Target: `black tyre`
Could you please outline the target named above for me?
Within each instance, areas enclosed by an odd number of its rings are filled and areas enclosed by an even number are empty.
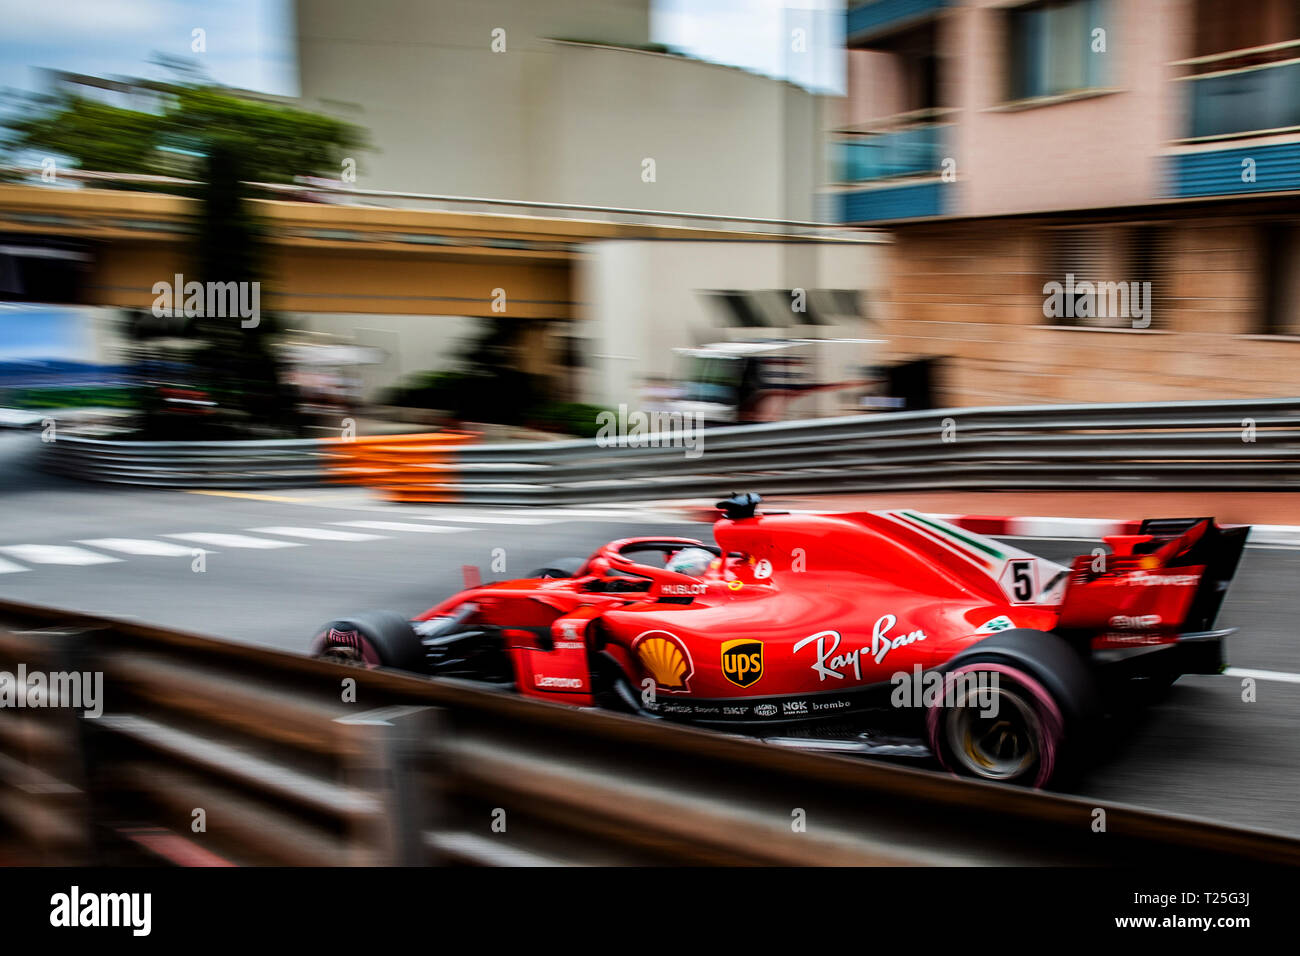
[[[576,577],[587,561],[587,558],[569,557],[556,559],[530,573],[529,578],[567,578]]]
[[[381,666],[417,672],[424,672],[424,649],[417,635],[406,618],[392,612],[379,611],[360,614],[330,622],[323,627],[313,641],[312,656],[350,665],[371,668]]]
[[[944,668],[945,680],[943,700],[927,712],[927,729],[931,747],[944,766],[958,774],[994,781],[1041,787],[1070,778],[1083,763],[1088,747],[1088,733],[1097,713],[1097,697],[1091,672],[1080,655],[1056,634],[1018,628],[996,634],[954,657]]]

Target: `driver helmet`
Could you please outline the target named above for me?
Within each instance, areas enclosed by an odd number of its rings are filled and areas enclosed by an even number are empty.
[[[665,565],[667,570],[695,577],[702,577],[709,569],[715,558],[712,553],[701,548],[685,548],[672,555]]]

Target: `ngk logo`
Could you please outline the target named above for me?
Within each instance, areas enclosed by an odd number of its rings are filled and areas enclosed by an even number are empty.
[[[1109,625],[1117,629],[1126,630],[1143,630],[1153,628],[1162,623],[1162,616],[1153,614],[1134,616],[1117,615],[1109,618]]]

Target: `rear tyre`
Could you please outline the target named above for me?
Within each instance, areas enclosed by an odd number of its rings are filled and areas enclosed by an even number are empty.
[[[1086,753],[1086,733],[1094,715],[1096,696],[1090,672],[1078,654],[1057,635],[1020,628],[995,635],[956,656],[946,668],[943,700],[927,712],[927,729],[931,748],[944,766],[955,773],[991,781],[1042,787],[1051,782],[1060,783],[1077,771]]]
[[[587,561],[587,558],[565,557],[556,559],[530,573],[529,578],[569,578],[576,577]]]
[[[424,648],[408,620],[400,615],[385,610],[360,614],[330,622],[323,627],[313,641],[312,657],[370,669],[381,666],[417,672],[424,671]]]

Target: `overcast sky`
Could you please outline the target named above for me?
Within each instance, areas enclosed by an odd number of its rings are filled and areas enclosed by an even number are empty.
[[[0,0],[0,88],[36,89],[40,84],[34,67],[48,67],[100,76],[113,75],[161,77],[166,73],[149,62],[158,54],[198,59],[212,77],[225,84],[287,95],[297,95],[290,0]],[[841,90],[843,69],[841,0],[655,0],[653,39],[698,57],[792,79],[810,87]],[[197,58],[190,50],[194,28],[206,30],[206,52]],[[806,30],[807,51],[795,51],[794,29]]]
[[[0,87],[39,88],[39,78],[33,67],[48,67],[100,76],[111,75],[162,77],[166,72],[149,64],[156,53],[199,60],[212,77],[229,85],[291,95],[296,93],[296,69],[292,41],[291,7],[288,0],[0,0]],[[196,27],[206,31],[206,52],[199,58],[191,50],[192,32]]]
[[[700,58],[733,65],[769,75],[786,77],[810,88],[842,93],[844,85],[844,0],[655,0],[653,23],[654,39]],[[806,51],[795,51],[795,29],[805,30]]]

